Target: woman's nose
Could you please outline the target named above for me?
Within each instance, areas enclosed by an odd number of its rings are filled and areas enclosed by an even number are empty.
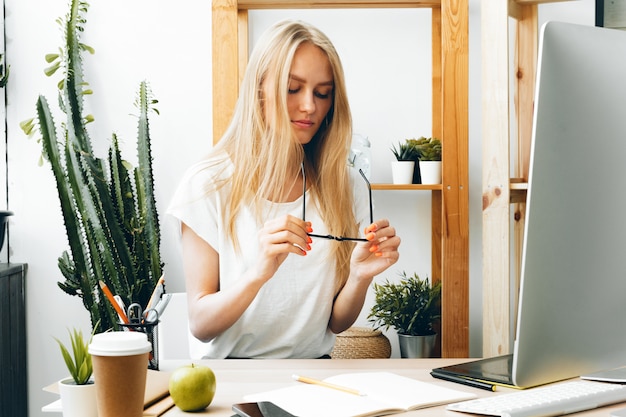
[[[301,111],[308,113],[313,113],[315,110],[315,99],[313,93],[313,92],[308,93],[307,91],[307,93],[303,94],[301,98],[300,107]]]

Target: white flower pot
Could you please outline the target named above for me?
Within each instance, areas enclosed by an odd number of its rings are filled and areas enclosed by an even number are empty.
[[[422,184],[440,184],[442,180],[442,161],[419,161],[419,164],[421,176],[421,180]]]
[[[411,184],[413,180],[413,174],[415,165],[415,161],[392,161],[392,176],[394,184]]]
[[[61,398],[63,417],[97,417],[96,387],[93,381],[85,385],[76,385],[71,377],[62,380],[58,382],[59,391]]]

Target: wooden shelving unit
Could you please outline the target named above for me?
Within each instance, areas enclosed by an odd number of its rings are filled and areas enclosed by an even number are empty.
[[[352,8],[403,8],[428,7],[432,9],[433,113],[433,136],[444,138],[442,186],[401,186],[378,184],[372,187],[379,190],[424,190],[432,192],[432,276],[443,279],[442,357],[467,357],[469,350],[469,240],[468,189],[468,123],[467,114],[468,92],[468,0],[399,0],[395,1],[347,0],[337,2],[329,0],[304,1],[300,0],[213,0],[213,138],[220,138],[230,120],[237,97],[240,81],[246,65],[248,52],[247,37],[249,9]]]
[[[419,185],[401,186],[386,184],[374,184],[373,188],[379,190],[423,190],[432,192],[432,276],[443,280],[442,323],[442,357],[467,357],[469,353],[469,224],[468,163],[468,0],[297,0],[212,0],[213,58],[213,132],[215,140],[219,139],[229,123],[237,99],[239,85],[247,62],[248,50],[248,9],[291,9],[312,8],[316,9],[359,8],[412,8],[427,7],[432,9],[432,52],[433,71],[432,82],[433,136],[443,139],[443,158],[442,186]]]
[[[520,277],[521,252],[525,214],[525,204],[529,164],[535,82],[538,48],[538,7],[542,4],[572,0],[482,0],[481,4],[483,121],[482,126],[483,165],[482,192],[483,214],[483,357],[489,357],[512,352],[513,331]],[[509,63],[509,21],[511,17],[515,25],[515,51],[513,69]],[[510,107],[511,87],[508,86],[514,70],[513,96],[516,132],[511,132]],[[511,135],[515,136],[517,158],[513,163],[510,150]],[[514,277],[510,280],[512,268]]]
[[[371,184],[372,190],[429,190],[433,191],[442,189],[442,185],[440,184],[427,185],[419,184],[404,185],[398,184]]]

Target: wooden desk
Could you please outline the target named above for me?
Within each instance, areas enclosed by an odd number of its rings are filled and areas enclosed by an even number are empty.
[[[203,412],[195,413],[186,413],[175,407],[164,415],[168,416],[210,415],[216,417],[229,417],[233,415],[231,408],[233,403],[242,402],[245,395],[286,386],[297,383],[292,380],[292,374],[300,374],[320,379],[340,373],[379,370],[387,371],[439,385],[474,393],[480,397],[516,391],[512,389],[499,387],[494,393],[432,378],[429,373],[432,368],[461,362],[463,359],[333,359],[325,360],[213,360],[193,361],[211,367],[216,374],[217,390],[212,404]],[[463,417],[472,415],[445,410],[445,406],[428,408],[395,415],[410,416],[448,416]],[[576,414],[576,416],[585,416],[608,417],[610,410],[626,408],[626,402],[612,406]],[[189,364],[191,361],[162,361],[160,368],[165,371],[171,371],[182,365]]]

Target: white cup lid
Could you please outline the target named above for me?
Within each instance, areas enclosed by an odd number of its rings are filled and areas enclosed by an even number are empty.
[[[93,337],[88,350],[90,354],[98,356],[125,356],[141,354],[151,351],[151,346],[147,339],[146,334],[138,331],[115,331],[96,334]]]

